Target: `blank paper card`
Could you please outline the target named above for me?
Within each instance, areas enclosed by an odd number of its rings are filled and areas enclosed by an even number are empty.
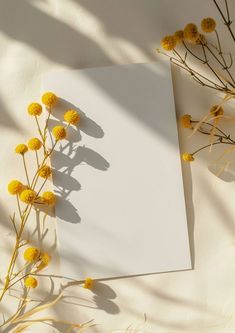
[[[60,98],[58,105],[54,110],[50,126],[54,126],[63,119],[63,112],[69,109],[75,109],[82,115],[78,130],[72,126],[68,130],[68,140],[61,141],[52,157],[54,189],[58,197],[56,209],[62,274],[80,280],[90,277],[100,279],[181,270],[191,268],[186,216],[178,138],[170,68],[169,64],[162,62],[145,64],[137,64],[78,70],[51,71],[43,77],[43,89],[55,92]]]

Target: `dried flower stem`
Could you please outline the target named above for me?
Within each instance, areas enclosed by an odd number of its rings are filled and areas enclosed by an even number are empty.
[[[231,28],[232,21],[230,20],[228,4],[227,5],[227,0],[225,0],[226,9],[227,13],[227,19],[225,16],[223,12],[217,2],[217,0],[213,0],[213,1],[217,8],[220,14],[223,19],[224,23],[228,29],[231,36],[235,44],[235,36]]]
[[[29,187],[30,185],[29,177],[28,173],[26,163],[24,154],[22,154],[24,168],[25,172],[28,185]]]

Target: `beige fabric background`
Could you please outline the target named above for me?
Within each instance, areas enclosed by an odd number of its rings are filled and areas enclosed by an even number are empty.
[[[41,86],[41,75],[48,70],[58,68],[83,68],[115,64],[145,62],[156,59],[155,49],[159,44],[161,37],[182,27],[190,20],[198,24],[203,16],[218,16],[211,0],[48,0],[1,0],[0,5],[0,118],[1,153],[0,174],[1,263],[0,268],[1,278],[4,273],[3,259],[7,259],[13,234],[10,230],[8,216],[14,207],[14,200],[7,195],[6,185],[10,178],[20,177],[22,171],[19,167],[18,159],[11,151],[18,141],[24,141],[36,131],[25,112],[28,102],[39,98]],[[145,312],[148,320],[139,332],[171,333],[176,332],[227,333],[234,332],[235,326],[233,315],[235,311],[235,246],[234,235],[235,213],[234,197],[235,187],[233,174],[229,174],[230,181],[225,181],[213,175],[208,169],[208,164],[213,158],[213,153],[209,156],[205,151],[194,164],[183,166],[183,171],[191,248],[194,270],[188,271],[106,281],[98,285],[94,291],[85,290],[76,285],[67,287],[62,302],[51,310],[52,315],[68,320],[83,321],[93,318],[98,324],[91,332],[108,332],[112,329],[124,329],[131,324],[136,327],[143,322]],[[199,117],[206,112],[212,103],[218,102],[219,98],[214,92],[197,85],[177,70],[173,70],[173,76],[177,117],[187,112]],[[181,151],[192,150],[204,142],[201,136],[188,140],[188,132],[180,130]],[[46,242],[43,246],[53,252],[54,248],[56,221],[52,218],[46,222],[49,229]],[[35,299],[42,299],[46,294],[46,288],[50,290],[50,279],[45,279],[40,282],[41,289],[34,292]],[[221,22],[219,26],[224,37],[225,48],[234,48]],[[65,327],[58,325],[57,330],[48,326],[40,327],[41,332],[65,332]],[[53,263],[49,271],[59,275],[59,261],[55,253]],[[14,301],[9,298],[7,303],[0,310],[9,313]],[[230,0],[231,12],[235,17],[235,2]],[[28,332],[39,332],[39,327],[35,327]],[[55,295],[58,287],[56,282],[55,290],[51,290]]]

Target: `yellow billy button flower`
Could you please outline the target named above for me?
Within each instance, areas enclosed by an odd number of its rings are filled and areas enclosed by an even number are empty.
[[[186,25],[184,29],[184,38],[189,41],[191,42],[195,42],[198,38],[199,37],[199,33],[197,27],[194,23],[190,23]]]
[[[181,44],[183,42],[184,38],[184,32],[183,30],[179,30],[175,32],[174,35],[175,39],[177,44]]]
[[[42,196],[42,201],[46,204],[51,205],[55,205],[56,199],[56,197],[54,193],[50,191],[47,191],[43,193]]]
[[[46,253],[42,253],[40,256],[40,262],[38,266],[37,267],[37,271],[39,271],[43,269],[48,266],[51,260],[51,256],[48,253],[44,252]]]
[[[42,142],[37,138],[31,138],[28,142],[28,146],[30,150],[36,151],[40,149],[42,145]]]
[[[52,171],[50,166],[46,165],[45,165],[41,167],[38,171],[39,176],[46,179],[47,178],[51,175]]]
[[[79,113],[75,110],[69,110],[65,112],[64,116],[64,120],[68,123],[74,125],[75,125],[80,121],[80,117]]]
[[[50,92],[47,92],[42,95],[42,102],[45,106],[50,107],[54,106],[57,102],[58,98],[57,97],[54,93]]]
[[[56,141],[58,141],[66,138],[66,129],[62,126],[58,125],[60,126],[56,126],[52,129],[52,133]]]
[[[27,248],[24,253],[24,259],[28,262],[33,262],[39,258],[40,252],[37,248],[33,247],[29,247],[31,248]]]
[[[23,144],[18,144],[15,148],[15,152],[18,154],[24,155],[28,150],[28,149],[27,145]]]
[[[29,288],[36,288],[38,284],[38,282],[34,277],[30,276],[28,277],[24,280],[24,282],[25,286]]]
[[[213,105],[215,106],[212,106],[210,110],[210,114],[216,117],[218,116],[222,116],[224,113],[224,111],[222,107],[218,105]]]
[[[37,195],[35,191],[28,189],[23,190],[20,194],[20,197],[21,201],[27,204],[32,204],[36,198],[36,194]]]
[[[168,35],[164,37],[161,41],[161,45],[164,50],[169,51],[173,50],[176,46],[176,39],[175,37],[171,35]]]
[[[204,45],[206,45],[207,41],[206,42],[206,37],[202,34],[200,33],[196,41],[195,39],[195,42],[192,42],[197,45],[198,45],[202,43]]]
[[[201,26],[202,30],[206,33],[210,33],[214,31],[216,27],[216,22],[213,18],[209,17],[205,18],[201,21]]]
[[[16,180],[12,180],[8,185],[8,192],[13,195],[20,194],[22,191],[24,187],[24,186],[20,181]]]
[[[48,253],[44,252],[46,253],[42,253],[40,258],[41,260],[44,264],[44,265],[48,265],[49,264],[51,260],[51,257]]]
[[[32,116],[40,116],[42,112],[42,106],[38,103],[31,103],[28,107],[28,114]]]
[[[191,119],[192,118],[191,115],[187,114],[186,114],[184,115],[183,115],[181,119],[181,123],[182,127],[187,128],[192,128]]]
[[[83,288],[89,289],[93,289],[92,288],[94,284],[94,282],[92,278],[89,277],[85,279],[83,286]]]
[[[192,154],[188,153],[186,153],[182,154],[182,156],[183,160],[187,162],[191,162],[194,161],[194,158]]]

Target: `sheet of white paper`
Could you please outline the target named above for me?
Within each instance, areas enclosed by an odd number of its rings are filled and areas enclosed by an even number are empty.
[[[69,140],[62,142],[52,157],[52,164],[55,168],[53,181],[56,193],[59,197],[56,212],[58,223],[59,241],[63,275],[81,280],[89,276],[93,278],[109,278],[187,269],[191,267],[184,197],[175,113],[170,68],[168,63],[158,63],[123,65],[110,67],[76,70],[53,71],[46,74],[43,79],[43,89],[55,92],[61,99],[59,105],[53,112],[55,117],[50,126],[56,125],[59,119],[63,119],[63,112],[68,109],[76,109],[82,114],[78,132],[73,128],[69,128]]]

